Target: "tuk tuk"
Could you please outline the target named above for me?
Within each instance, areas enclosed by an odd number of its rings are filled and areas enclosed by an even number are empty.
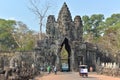
[[[79,65],[79,75],[83,77],[86,76],[84,77],[88,77],[88,69],[87,65]]]

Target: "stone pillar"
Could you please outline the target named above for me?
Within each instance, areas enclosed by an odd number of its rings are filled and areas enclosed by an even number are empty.
[[[61,63],[60,65],[61,61],[60,63],[60,57],[57,55],[56,65],[59,71],[60,69],[61,71]]]
[[[2,57],[0,57],[0,69],[3,69],[4,67],[4,58]]]
[[[75,71],[75,65],[74,52],[72,48],[71,51],[71,58],[70,63],[71,61],[70,65],[71,63],[71,69],[69,70],[74,71]]]
[[[11,58],[10,63],[10,68],[14,68],[15,66],[15,62],[14,58]]]
[[[61,46],[60,45],[60,41],[58,40],[55,41],[56,45],[56,55],[57,59],[56,57],[56,62],[55,62],[58,69],[59,71],[60,69],[61,64],[60,59],[60,54],[59,56]]]

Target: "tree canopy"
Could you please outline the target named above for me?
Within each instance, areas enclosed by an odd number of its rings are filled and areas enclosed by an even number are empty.
[[[0,19],[0,50],[4,51],[15,50],[31,50],[33,47],[35,38],[33,38],[34,36],[34,31],[28,29],[27,25],[26,25],[23,23],[19,21],[11,20]]]
[[[100,47],[101,45],[103,49],[110,53],[114,56],[117,56],[119,54],[120,50],[120,14],[113,14],[109,17],[108,17],[105,19],[103,14],[94,14],[90,16],[88,16],[86,15],[82,17],[84,28],[84,39],[85,41],[98,44]]]

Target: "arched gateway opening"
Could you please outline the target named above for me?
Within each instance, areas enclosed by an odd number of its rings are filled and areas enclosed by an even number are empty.
[[[71,50],[68,39],[66,38],[65,38],[61,45],[60,54],[60,61],[61,67],[61,71],[70,71],[70,66],[71,68],[70,63]]]

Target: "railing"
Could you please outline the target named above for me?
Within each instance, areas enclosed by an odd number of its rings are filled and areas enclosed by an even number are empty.
[[[100,74],[111,76],[120,77],[120,68],[119,64],[118,64],[114,62],[115,63],[101,63],[101,65],[95,67],[97,67],[96,70],[97,68],[97,73]]]

